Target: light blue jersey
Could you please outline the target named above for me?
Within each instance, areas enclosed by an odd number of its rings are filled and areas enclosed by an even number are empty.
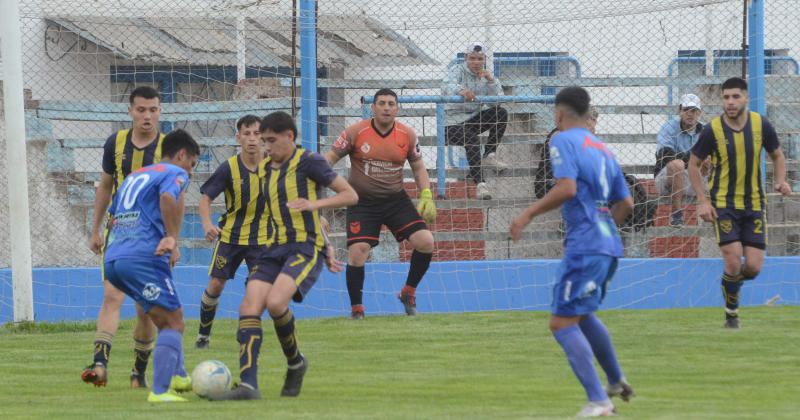
[[[105,253],[105,263],[121,259],[135,259],[148,258],[169,261],[169,254],[159,257],[154,254],[159,242],[165,237],[166,231],[160,208],[160,196],[166,193],[172,195],[177,202],[181,193],[188,187],[189,179],[187,172],[178,166],[165,163],[160,163],[144,167],[130,174],[124,181],[116,195],[109,211],[113,218],[112,225]]]
[[[565,255],[605,255],[615,257],[623,257],[623,246],[615,223],[609,209],[609,203],[623,200],[630,195],[623,173],[611,152],[607,149],[606,145],[587,130],[582,128],[574,128],[559,133],[551,139],[550,154],[554,178],[567,178],[575,180],[577,185],[577,195],[562,205],[562,214],[566,228],[565,245]]]

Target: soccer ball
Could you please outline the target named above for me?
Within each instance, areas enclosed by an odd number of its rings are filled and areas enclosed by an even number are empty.
[[[208,360],[202,362],[196,366],[191,375],[192,379],[192,388],[197,395],[204,398],[211,398],[218,397],[231,388],[231,373],[225,364],[217,360]]]

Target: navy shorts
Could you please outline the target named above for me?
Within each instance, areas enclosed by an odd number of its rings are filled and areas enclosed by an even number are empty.
[[[149,312],[153,306],[157,306],[172,312],[181,308],[181,303],[173,283],[169,263],[161,259],[143,259],[120,259],[104,263],[104,269],[107,280],[118,289],[130,297],[143,308],[145,312]]]
[[[294,302],[301,302],[313,286],[322,270],[326,258],[324,253],[316,248],[313,244],[307,242],[271,246],[267,252],[258,260],[256,267],[247,280],[260,280],[273,285],[279,274],[285,274],[294,279],[297,289],[293,297]]]
[[[551,309],[553,315],[568,317],[587,315],[598,310],[605,296],[607,284],[611,279],[617,268],[617,258],[605,255],[566,255],[558,268],[557,281],[553,289],[553,298]]]
[[[762,250],[766,248],[766,237],[767,227],[763,211],[739,210],[723,208],[716,209],[718,218],[714,221],[715,230],[719,247],[734,242],[740,242],[744,246],[757,248]]]
[[[429,229],[419,214],[413,203],[405,191],[401,191],[387,198],[378,200],[364,198],[360,198],[358,204],[347,208],[347,246],[360,242],[366,242],[373,248],[378,245],[382,225],[386,225],[393,234],[398,242],[406,240],[416,231]]]
[[[236,272],[243,261],[247,264],[248,272],[252,272],[256,266],[258,260],[267,250],[267,246],[255,245],[240,245],[230,244],[218,241],[215,247],[211,263],[209,269],[209,276],[223,280],[231,279],[235,277]]]

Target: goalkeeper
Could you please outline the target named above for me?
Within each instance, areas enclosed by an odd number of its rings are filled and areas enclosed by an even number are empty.
[[[351,318],[358,319],[364,318],[364,308],[362,299],[365,274],[364,266],[372,248],[378,244],[382,224],[386,225],[392,232],[399,243],[407,239],[414,249],[406,282],[398,297],[408,315],[416,315],[415,291],[429,267],[434,247],[434,238],[427,225],[436,219],[436,208],[432,198],[428,176],[419,148],[416,135],[413,129],[395,120],[399,110],[397,94],[389,89],[381,89],[375,93],[371,109],[374,117],[355,124],[345,129],[325,155],[331,166],[348,154],[351,162],[349,181],[358,194],[360,202],[347,209],[347,229],[348,263],[346,271],[347,286],[351,304]],[[410,164],[419,192],[419,205],[415,208],[403,187],[403,169],[406,161]]]

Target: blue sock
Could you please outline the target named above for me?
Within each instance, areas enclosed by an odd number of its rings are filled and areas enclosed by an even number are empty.
[[[178,366],[177,364],[175,374],[176,375],[183,377],[187,377],[187,373],[185,368],[184,355],[184,354],[181,348],[181,350],[179,354]]]
[[[622,372],[617,359],[611,338],[605,326],[593,313],[585,317],[579,323],[579,327],[590,344],[596,358],[607,376],[608,384],[618,384],[622,379]]]
[[[177,370],[177,366],[182,354],[182,337],[181,333],[175,330],[165,329],[160,331],[157,339],[153,357],[153,371],[154,371],[152,392],[155,394],[161,394],[168,391],[171,379],[173,375]]]
[[[554,337],[562,347],[575,374],[586,391],[589,401],[604,401],[608,399],[595,369],[594,364],[594,356],[590,344],[578,326],[579,325],[571,325],[570,327],[564,328],[553,333]]]

